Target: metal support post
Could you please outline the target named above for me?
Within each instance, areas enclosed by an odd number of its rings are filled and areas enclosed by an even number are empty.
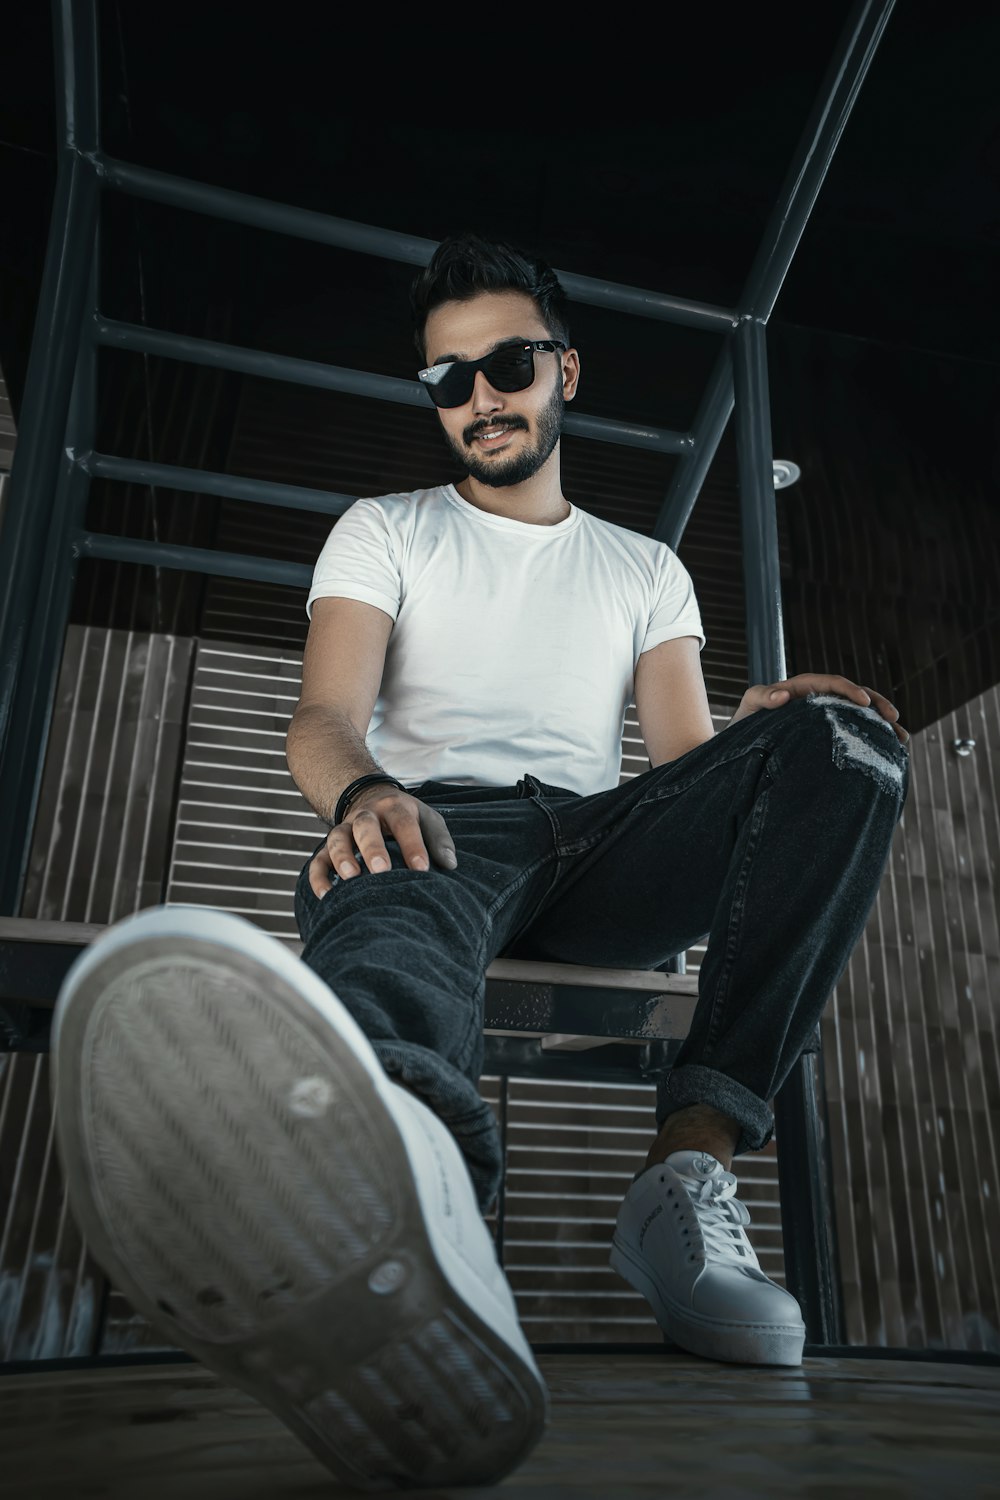
[[[0,543],[0,806],[16,815],[37,779],[45,739],[37,740],[36,695],[54,692],[62,645],[47,628],[40,634],[35,626],[38,601],[54,552],[69,557],[69,478],[60,469],[94,259],[99,190],[90,155],[97,147],[96,23],[93,6],[76,6],[72,0],[54,0],[53,16],[59,83],[57,94],[59,160],[55,199],[7,506]],[[0,847],[0,912],[15,915],[27,850],[13,838]],[[79,418],[86,408],[86,394],[81,386],[76,411]]]
[[[809,1345],[840,1344],[837,1249],[829,1173],[819,1109],[815,1054],[801,1055],[774,1100],[786,1284],[801,1305]],[[765,332],[763,322],[749,317],[742,320],[734,336],[734,375],[748,658],[751,684],[772,682],[786,677],[775,494],[773,475]]]
[[[821,1051],[802,1054],[774,1099],[783,1252],[787,1287],[800,1302],[807,1331],[807,1343],[813,1346],[843,1346],[846,1338],[841,1290],[841,1271],[833,1193],[833,1169],[827,1125]]]
[[[8,808],[8,844],[0,858],[0,913],[13,916],[20,911],[51,720],[78,564],[78,552],[69,544],[74,529],[83,524],[91,476],[77,460],[77,453],[93,443],[96,430],[97,345],[85,327],[78,343],[78,356],[68,413],[65,440],[57,450],[60,463],[51,509],[46,521],[52,539],[41,558],[27,634],[21,675],[14,701],[15,731],[9,736],[0,779],[0,803]],[[98,258],[96,242],[91,262],[88,296],[96,300],[98,293]],[[7,797],[7,788],[17,788],[17,794]]]
[[[836,149],[894,7],[895,0],[860,0],[847,21],[799,142],[776,205],[769,218],[739,304],[739,316],[751,316],[767,322],[824,181]]]
[[[896,0],[859,0],[845,27],[762,238],[737,310],[737,319],[752,317],[767,323],[835,152]],[[652,535],[676,550],[733,408],[728,345],[726,350],[720,355],[693,426],[694,448],[679,461]]]
[[[784,631],[780,582],[776,509],[773,472],[765,326],[755,319],[743,318],[733,336],[733,363],[741,520],[742,564],[745,595],[749,683],[771,682],[785,677]]]
[[[894,0],[859,0],[844,29],[762,239],[739,304],[740,321],[733,339],[750,683],[769,682],[786,677],[783,639],[764,330],[894,5]],[[838,1344],[843,1336],[832,1180],[821,1111],[821,1071],[812,1053],[801,1057],[774,1099],[781,1211],[787,1284],[802,1306],[809,1344]]]
[[[677,552],[686,526],[733,409],[734,400],[731,347],[728,338],[718,357],[696,415],[692,431],[692,445],[681,457],[653,530],[653,536]]]
[[[771,444],[765,327],[892,9],[895,0],[860,0],[846,25],[762,239],[739,304],[739,321],[731,339],[738,444],[749,680],[752,685],[786,677]],[[820,1108],[820,1073],[811,1053],[802,1056],[774,1099],[782,1222],[787,1284],[802,1306],[809,1344],[837,1344],[842,1337],[838,1260],[829,1163]],[[718,366],[694,428],[696,458],[682,459],[655,533],[675,549],[730,415],[720,400],[721,380]]]

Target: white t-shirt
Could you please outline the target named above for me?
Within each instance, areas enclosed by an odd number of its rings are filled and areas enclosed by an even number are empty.
[[[669,546],[571,507],[569,517],[554,525],[534,525],[485,512],[466,502],[451,485],[358,500],[337,520],[317,560],[305,611],[318,597],[341,596],[375,605],[394,619],[381,685],[365,741],[382,767],[409,788],[429,779],[464,785],[513,785],[528,772],[543,781],[588,795],[619,785],[624,724],[639,655],[668,639],[691,635],[706,643],[691,577]]]

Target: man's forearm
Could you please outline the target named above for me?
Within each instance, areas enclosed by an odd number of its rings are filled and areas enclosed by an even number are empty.
[[[286,739],[286,759],[294,782],[307,801],[323,820],[332,827],[337,803],[343,790],[358,777],[383,770],[369,753],[362,738],[346,714],[336,710],[317,706],[298,709],[293,716]]]

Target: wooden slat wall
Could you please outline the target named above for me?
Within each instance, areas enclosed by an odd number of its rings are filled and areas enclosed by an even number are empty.
[[[173,831],[173,795],[180,764],[193,641],[69,625],[64,649],[21,913],[27,917],[110,923],[162,900]],[[69,1213],[54,1151],[47,1055],[0,1053],[0,1359],[32,1359],[91,1353],[96,1346],[107,1279],[89,1256]]]
[[[190,639],[69,625],[66,636],[21,912],[25,916],[58,920],[110,923],[163,899],[164,869],[173,840],[173,795],[185,737],[186,704],[194,643]]]
[[[1000,693],[998,686],[911,739],[911,790],[877,900],[863,936],[821,1020],[848,1341],[918,1348],[1000,1351],[1000,1170],[1000,930]],[[977,744],[969,756],[957,755],[954,741],[972,738]]]
[[[50,1096],[50,1060],[48,1054],[0,1053],[0,1360],[86,1355],[92,1352],[106,1278],[89,1255],[69,1211],[56,1157]]]
[[[292,905],[295,880],[307,855],[323,835],[324,825],[292,782],[284,755],[285,737],[301,688],[301,653],[265,646],[252,648],[202,641],[197,646],[166,901],[204,904],[241,914],[276,936],[299,938]]]

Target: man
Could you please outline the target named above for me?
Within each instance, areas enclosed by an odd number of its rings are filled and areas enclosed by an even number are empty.
[[[618,1214],[611,1264],[645,1296],[672,1341],[709,1359],[799,1365],[806,1334],[797,1302],[759,1270],[731,1162],[772,1138],[771,1100],[807,1043],[872,907],[908,786],[908,737],[886,697],[839,676],[814,673],[749,687],[730,723],[715,736],[698,657],[705,640],[691,578],[668,546],[589,516],[567,501],[560,484],[560,425],[581,377],[561,290],[549,267],[511,248],[463,235],[444,242],[414,285],[415,338],[446,443],[467,472],[459,484],[357,501],[336,523],[315,567],[301,695],[286,741],[294,781],[331,828],[302,871],[295,896],[303,959],[238,917],[194,907],[159,908],[118,924],[79,961],[60,996],[55,1039],[61,1150],[80,1227],[115,1283],[172,1340],[268,1405],[343,1481],[379,1487],[493,1482],[523,1460],[543,1430],[547,1397],[482,1216],[496,1193],[501,1168],[496,1121],[479,1094],[485,967],[502,952],[612,967],[654,967],[708,933],[693,1027],[657,1096],[657,1134]],[[651,770],[618,786],[624,713],[633,693]]]

